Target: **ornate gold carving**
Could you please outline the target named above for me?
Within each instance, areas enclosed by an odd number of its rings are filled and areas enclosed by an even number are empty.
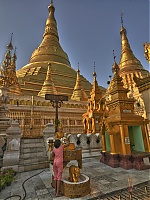
[[[58,127],[58,132],[55,133],[55,139],[62,139],[64,136],[63,128],[61,122],[60,125]]]
[[[69,181],[72,182],[78,182],[80,177],[80,168],[78,166],[72,165],[69,167]]]
[[[72,100],[81,101],[87,101],[88,99],[88,98],[82,86],[81,80],[80,77],[80,71],[78,68],[77,73],[76,82],[73,93],[71,97]]]
[[[147,61],[148,60],[150,63],[150,43],[146,42],[143,46],[144,46],[144,55]]]
[[[65,167],[67,163],[72,160],[77,160],[78,161],[78,165],[81,170],[82,166],[82,149],[80,148],[75,148],[77,149],[65,150],[64,148],[64,165]]]

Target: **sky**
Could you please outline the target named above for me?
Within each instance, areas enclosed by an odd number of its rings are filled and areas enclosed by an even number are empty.
[[[150,70],[148,62],[144,56],[144,50],[143,43],[150,41],[150,12],[149,14],[150,6],[150,0],[52,0],[55,7],[55,20],[56,18],[60,44],[63,49],[68,55],[72,67],[77,70],[79,62],[80,73],[88,80],[92,83],[93,81],[94,61],[95,63],[95,70],[97,74],[97,78],[98,84],[104,87],[107,87],[107,82],[112,74],[111,68],[113,63],[113,56],[112,51],[114,50],[116,56],[116,60],[119,64],[121,52],[121,39],[120,35],[121,19],[121,13],[123,13],[123,22],[127,32],[127,36],[132,50],[134,54],[141,62],[145,69]],[[17,46],[17,62],[16,60],[17,69],[21,68],[28,63],[33,50],[38,47],[42,40],[43,35],[48,14],[48,7],[51,0],[0,0],[0,65],[2,62],[6,51],[6,47],[10,40],[11,33],[13,33],[13,37],[12,42],[14,47]]]

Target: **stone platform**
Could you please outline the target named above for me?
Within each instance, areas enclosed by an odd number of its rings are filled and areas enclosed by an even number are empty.
[[[150,170],[148,169],[142,171],[134,169],[126,170],[119,167],[117,168],[113,168],[100,162],[100,157],[95,158],[87,158],[82,160],[83,167],[80,173],[83,173],[90,177],[91,187],[91,193],[85,197],[79,198],[74,198],[74,200],[78,200],[83,199],[81,200],[94,199],[100,199],[100,195],[120,190],[128,187],[128,179],[129,177],[134,180],[135,184],[136,185],[150,180],[149,173],[150,175]],[[24,186],[25,186],[27,193],[26,200],[53,200],[58,199],[63,200],[67,200],[70,198],[63,196],[59,198],[55,196],[53,187],[51,185],[51,179],[52,173],[51,169],[47,169],[43,170],[37,170],[19,173],[17,175],[12,185],[8,187],[1,191],[0,196],[0,200],[3,200],[10,195],[19,194],[23,197],[24,193],[21,185],[23,181],[39,172],[43,172],[39,174],[40,175],[35,176],[27,181]],[[10,198],[13,200],[17,200],[17,198]]]

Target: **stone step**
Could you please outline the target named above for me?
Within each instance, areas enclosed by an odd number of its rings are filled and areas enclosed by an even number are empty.
[[[95,157],[100,157],[101,153],[100,154],[100,149],[96,149],[86,150],[83,149],[82,152],[82,158],[86,158]]]
[[[47,156],[43,156],[45,157],[36,157],[28,159],[20,159],[19,162],[20,165],[24,165],[29,164],[43,162],[48,161],[48,160]]]
[[[29,171],[39,169],[49,168],[49,161],[45,161],[45,162],[34,163],[30,164],[19,165],[18,173],[19,172]]]
[[[21,159],[26,159],[38,157],[42,157],[47,156],[46,151],[42,150],[44,151],[30,152],[25,153],[27,152],[21,153],[20,158]]]
[[[22,144],[33,143],[42,143],[43,142],[43,138],[34,138],[28,139],[22,138],[21,141]]]
[[[21,154],[30,153],[34,153],[46,151],[46,149],[43,145],[43,147],[37,147],[25,148],[21,146],[20,150]]]
[[[39,143],[24,143],[26,144],[21,143],[21,147],[24,148],[29,148],[34,147],[32,148],[39,147],[44,147],[45,146],[43,142]]]
[[[19,172],[28,171],[38,169],[47,168],[49,167],[49,163],[47,155],[46,150],[45,144],[43,138],[31,139],[23,139],[25,138],[21,139],[20,153],[19,168]]]

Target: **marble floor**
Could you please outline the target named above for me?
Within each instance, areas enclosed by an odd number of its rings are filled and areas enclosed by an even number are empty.
[[[104,194],[119,190],[128,187],[128,179],[129,177],[133,180],[135,185],[150,180],[150,169],[139,171],[141,170],[130,169],[132,170],[125,170],[121,168],[112,168],[100,162],[98,158],[87,158],[83,159],[81,173],[85,174],[90,177],[91,193],[85,197],[79,198],[74,198],[74,200],[78,200],[82,199],[85,200],[100,196],[102,194]],[[27,172],[17,173],[16,177],[11,186],[6,187],[5,189],[1,191],[0,196],[0,200],[4,200],[8,197],[14,195],[20,195],[23,200],[24,195],[24,191],[22,187],[22,183],[27,180],[24,185],[26,192],[26,196],[25,200],[56,200],[54,199],[68,200],[69,198],[63,196],[56,198],[53,187],[51,186],[52,168],[42,170],[36,170]],[[16,200],[20,200],[17,196],[7,199]],[[32,178],[29,177],[33,176]],[[30,178],[29,180],[26,179]]]

